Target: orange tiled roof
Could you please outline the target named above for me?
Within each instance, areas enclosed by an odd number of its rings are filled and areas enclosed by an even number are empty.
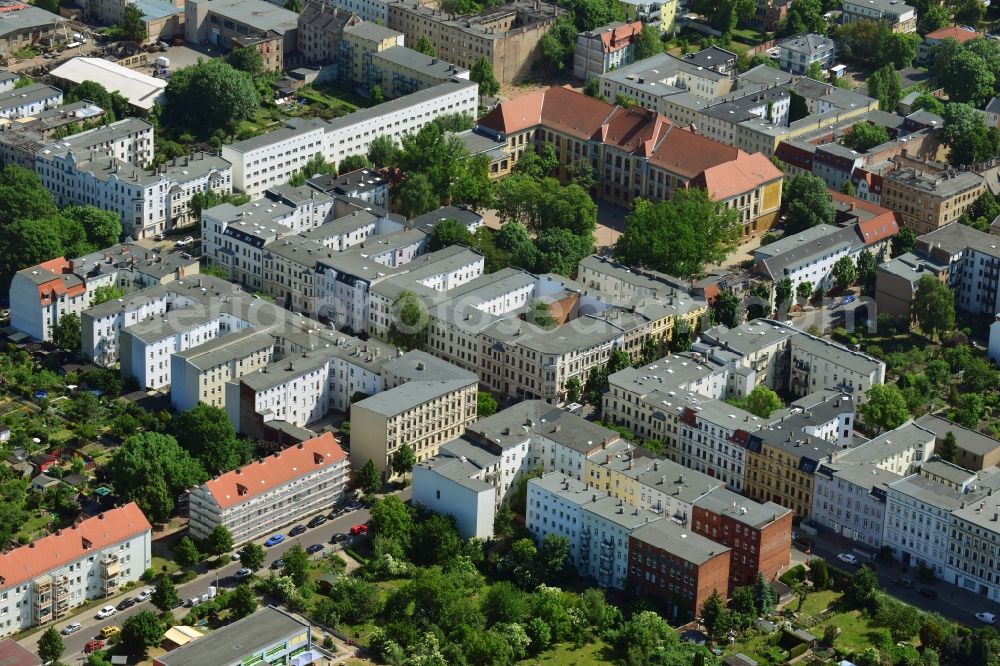
[[[707,168],[697,177],[692,180],[692,184],[706,189],[713,200],[725,200],[752,190],[765,183],[782,178],[784,174],[766,157],[760,153],[749,154],[738,150],[736,158]]]
[[[109,510],[29,544],[0,555],[0,588],[8,588],[33,579],[52,570],[76,561],[94,552],[126,540],[151,529],[151,525],[136,504],[132,502],[122,507]]]
[[[219,506],[224,509],[268,491],[316,469],[345,460],[346,456],[333,434],[329,432],[278,452],[268,457],[217,477],[203,484]]]
[[[954,26],[950,26],[939,29],[925,35],[925,39],[932,39],[936,40],[953,39],[961,43],[977,38],[984,37],[982,33],[966,30],[962,28]]]
[[[643,25],[641,21],[634,21],[634,22],[619,26],[611,30],[601,33],[601,37],[605,52],[610,52],[626,46],[638,37],[642,33]]]

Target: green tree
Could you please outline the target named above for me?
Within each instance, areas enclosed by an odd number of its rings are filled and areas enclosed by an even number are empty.
[[[192,567],[198,564],[201,560],[201,554],[193,540],[187,536],[183,536],[173,548],[174,555],[177,563],[184,567]]]
[[[941,132],[941,139],[949,149],[948,160],[951,165],[966,165],[991,159],[998,151],[997,133],[986,128],[980,112],[968,104],[950,103],[943,112],[944,126]]]
[[[117,244],[122,234],[122,225],[121,220],[117,213],[99,209],[93,206],[85,205],[75,205],[62,208],[61,215],[79,224],[85,232],[87,240],[91,245],[97,248],[105,248]]]
[[[382,104],[385,100],[384,92],[380,84],[375,84],[372,88],[370,92],[370,98],[374,105]]]
[[[417,51],[431,57],[436,57],[437,53],[435,48],[426,35],[422,35],[415,44],[413,48]]]
[[[358,472],[356,483],[366,494],[372,494],[378,491],[382,485],[382,480],[377,468],[371,458]]]
[[[157,645],[163,640],[164,626],[153,611],[143,610],[125,620],[121,626],[121,644],[130,655],[144,656],[149,647]]]
[[[173,608],[178,603],[179,599],[175,586],[172,579],[169,575],[161,575],[154,588],[151,596],[151,600],[154,606],[159,610],[164,613]]]
[[[449,188],[447,194],[451,204],[468,208],[478,212],[493,206],[495,197],[495,188],[490,176],[490,159],[485,155],[466,156],[462,163],[463,168],[458,171]]]
[[[42,185],[40,177],[35,172],[9,163],[0,172],[0,226],[7,228],[15,219],[38,219],[54,216],[58,212],[53,195]]]
[[[472,246],[472,235],[464,224],[454,219],[449,218],[442,220],[435,225],[432,231],[428,244],[428,251],[433,252],[454,245],[461,245]]]
[[[182,442],[185,450],[200,462],[203,468],[213,475],[231,470],[249,461],[252,457],[252,450],[247,450],[245,441],[237,438],[235,430],[224,410],[204,403],[199,403],[194,408],[177,414],[170,422],[170,432],[178,442]]]
[[[242,567],[255,571],[259,570],[263,565],[266,558],[266,552],[262,546],[254,542],[249,542],[239,549],[240,562]]]
[[[802,174],[793,177],[788,183],[782,202],[782,213],[786,219],[785,226],[786,234],[793,234],[820,224],[833,224],[835,217],[835,211],[830,194],[823,180],[810,174]]]
[[[125,288],[113,285],[107,285],[99,287],[94,290],[92,304],[94,306],[110,301],[125,297]]]
[[[583,87],[583,91],[585,95],[605,101],[607,101],[600,92],[600,79],[595,77],[588,80]]]
[[[867,122],[859,122],[852,126],[851,131],[841,138],[841,144],[860,153],[863,153],[876,146],[889,142],[890,139],[886,130],[883,126],[877,125]]]
[[[552,315],[550,305],[547,303],[538,299],[534,299],[529,304],[529,310],[526,316],[527,320],[544,329],[549,330],[555,328],[558,324],[557,319]]]
[[[382,135],[374,139],[369,146],[367,155],[368,159],[376,168],[380,168],[397,165],[400,157],[400,150],[393,137],[386,135]]]
[[[950,23],[950,18],[948,10],[944,6],[933,4],[929,4],[927,8],[918,14],[918,22],[917,26],[920,34],[926,34],[948,26]]]
[[[641,33],[635,44],[635,60],[642,60],[661,53],[664,51],[664,45],[658,29],[651,24],[644,25]]]
[[[282,575],[290,578],[296,587],[300,587],[308,581],[309,567],[309,556],[300,544],[296,543],[282,554],[283,565],[282,570]]]
[[[901,85],[899,75],[891,64],[887,64],[874,72],[868,79],[868,96],[877,99],[881,110],[893,113],[902,95]]]
[[[252,77],[220,59],[210,59],[173,71],[165,90],[164,120],[179,129],[201,137],[207,137],[220,130],[234,129],[241,121],[249,119],[256,113],[260,103],[260,97]]]
[[[733,292],[726,290],[720,292],[713,302],[712,309],[715,321],[730,328],[734,328],[740,325],[743,320],[744,311],[742,302]]]
[[[145,41],[147,34],[147,30],[143,12],[139,8],[129,3],[125,8],[124,14],[120,26],[124,36],[127,41],[141,43]]]
[[[985,13],[985,9],[981,2],[977,0],[956,0],[951,4],[954,9],[954,19],[957,24],[964,25],[976,26],[983,20]]]
[[[256,79],[264,75],[264,64],[261,52],[256,48],[252,46],[245,46],[233,48],[226,58],[227,62],[234,68],[240,71],[245,72]]]
[[[957,459],[959,451],[956,437],[952,431],[948,431],[943,439],[941,447],[937,454],[944,460],[950,463],[955,463]]]
[[[370,169],[373,165],[368,159],[366,155],[348,155],[337,165],[337,173],[341,175],[361,169]],[[317,173],[328,173],[329,171],[318,171]]]
[[[225,526],[220,524],[214,528],[205,541],[204,545],[207,553],[218,556],[222,555],[231,551],[234,546],[234,542],[232,534]]]
[[[925,110],[938,115],[943,114],[945,106],[938,98],[931,94],[927,93],[923,93],[917,97],[911,106],[911,111]]]
[[[297,13],[301,13],[303,8],[301,0],[285,0],[284,8]]]
[[[470,80],[479,84],[479,90],[481,96],[494,97],[499,93],[500,86],[494,75],[493,67],[491,61],[485,57],[481,57],[473,66],[470,71]]]
[[[579,402],[581,398],[583,388],[579,377],[574,376],[567,379],[564,383],[564,388],[566,391],[566,400],[571,403]]]
[[[377,501],[371,508],[371,530],[375,536],[382,536],[393,540],[404,547],[409,545],[411,533],[413,526],[413,519],[409,509],[396,495],[390,495]]]
[[[820,0],[797,0],[794,6],[790,7],[781,30],[782,36],[789,36],[806,33],[826,34],[826,21],[824,17],[824,8]]]
[[[426,327],[428,316],[421,299],[411,291],[402,291],[393,302],[393,310],[394,320],[390,325],[388,341],[400,348],[406,350],[417,349],[422,345],[426,335]]]
[[[775,392],[766,386],[760,385],[754,388],[747,396],[746,398],[740,401],[735,401],[739,407],[762,418],[768,418],[773,412],[784,408],[785,404]]]
[[[912,229],[904,227],[900,229],[898,233],[892,238],[891,245],[891,256],[896,257],[912,251],[915,245],[916,240],[916,236]]]
[[[292,176],[290,183],[294,186],[299,187],[305,185],[306,181],[318,175],[333,173],[333,165],[329,164],[322,153],[317,153],[305,163],[301,169]],[[358,156],[351,156],[342,161],[341,166],[346,162]],[[365,158],[361,155],[361,159],[367,163]],[[342,172],[346,173],[353,168]]]
[[[50,626],[42,635],[39,639],[38,644],[38,655],[45,663],[58,661],[65,649],[60,633],[54,626]]]
[[[706,191],[698,188],[678,190],[669,200],[654,203],[643,199],[635,200],[633,211],[626,219],[626,229],[615,245],[615,258],[629,265],[643,266],[685,278],[700,272],[705,263],[721,261],[735,245],[739,235],[740,226],[737,212],[711,200]]]
[[[943,68],[936,69],[938,77],[951,102],[967,103],[977,108],[981,106],[992,96],[996,82],[995,75],[986,61],[977,54],[964,48],[960,48],[948,58]]]
[[[834,287],[839,290],[844,291],[857,280],[857,272],[855,264],[847,255],[837,260],[832,268],[831,275],[833,279]]]
[[[4,232],[0,237],[0,279],[8,283],[16,271],[58,257],[63,254],[62,242],[58,230],[51,219],[20,219],[3,226]]]
[[[249,584],[244,583],[237,586],[229,598],[229,608],[232,612],[234,619],[240,619],[248,616],[256,612],[258,605],[257,599]]]
[[[173,512],[175,497],[209,478],[200,463],[181,448],[173,437],[159,433],[145,432],[129,437],[115,453],[108,466],[111,478],[121,501],[135,501],[147,517],[154,522],[165,522]]]
[[[413,173],[394,189],[397,202],[397,210],[403,215],[409,218],[413,218],[436,209],[439,205],[439,197],[435,194],[433,186],[427,176],[422,173]]]
[[[496,413],[498,405],[496,400],[489,392],[479,391],[477,394],[477,417],[481,419],[492,415]]]
[[[911,33],[895,33],[889,32],[882,40],[880,47],[882,62],[891,64],[896,69],[902,69],[910,66],[915,58],[918,47],[922,41],[919,35]]]
[[[796,288],[796,298],[800,303],[804,303],[809,300],[813,293],[813,283],[806,281],[799,284]]]
[[[955,328],[955,313],[954,294],[948,286],[931,276],[925,275],[918,282],[912,305],[913,316],[924,333],[933,338],[939,338],[942,334]]]
[[[716,627],[720,617],[725,613],[725,602],[716,588],[710,596],[706,599],[701,608],[701,622],[704,625],[709,636],[714,636]]]
[[[876,575],[869,567],[862,565],[859,570],[854,573],[845,594],[845,598],[856,607],[863,608],[869,607],[874,601],[879,590],[879,584]]]
[[[792,283],[790,278],[784,278],[775,284],[775,307],[780,311],[784,309],[790,309],[791,305],[792,289]]]
[[[59,348],[72,351],[80,350],[81,346],[81,322],[78,314],[74,313],[69,313],[61,316],[52,328],[52,339],[54,344]]]
[[[416,456],[412,448],[407,444],[403,444],[392,454],[391,465],[394,474],[400,476],[404,476],[412,471],[413,466],[417,463]]]
[[[894,385],[872,385],[867,392],[867,401],[857,408],[868,427],[883,430],[895,429],[904,423],[910,416],[905,398],[899,388]]]
[[[758,573],[753,585],[753,591],[756,607],[759,613],[765,616],[769,615],[774,611],[777,601],[777,596],[774,590],[766,580],[761,572]]]

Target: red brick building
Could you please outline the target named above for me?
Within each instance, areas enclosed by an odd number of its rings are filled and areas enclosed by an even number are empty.
[[[790,563],[792,511],[773,502],[760,504],[724,488],[717,488],[693,503],[691,522],[693,531],[732,549],[731,562],[729,569],[729,591],[753,583],[759,571],[769,581],[774,580],[781,569]]]
[[[664,604],[666,614],[673,623],[692,620],[699,612],[705,600],[716,590],[726,599],[730,564],[731,549],[692,532],[688,528],[666,520],[659,520],[633,531],[629,538],[629,552],[628,589],[638,595],[658,599]]]

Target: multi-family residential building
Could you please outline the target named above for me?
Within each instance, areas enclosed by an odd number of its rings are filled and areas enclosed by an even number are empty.
[[[298,14],[266,0],[191,0],[185,2],[184,33],[185,41],[197,44],[216,45],[228,49],[235,39],[252,35],[273,33],[282,40],[282,51],[287,56],[298,48]]]
[[[326,156],[325,126],[322,121],[291,118],[285,126],[258,136],[223,146],[221,156],[232,164],[232,180],[233,186],[251,197],[259,197],[270,187],[284,184],[310,160],[317,155]]]
[[[955,463],[962,468],[978,472],[984,469],[1000,466],[1000,440],[970,429],[949,420],[938,414],[926,414],[916,419],[915,423],[922,428],[931,432],[935,435],[938,447],[950,433],[954,435],[958,451]]]
[[[364,21],[382,26],[388,25],[389,19],[388,0],[333,0],[334,5],[344,11],[356,14]]]
[[[441,58],[469,71],[480,58],[486,58],[492,65],[495,76],[500,83],[508,83],[528,75],[540,51],[539,43],[548,30],[566,12],[555,5],[537,0],[531,3],[520,0],[486,9],[476,14],[461,16],[452,15],[430,6],[405,0],[392,0],[389,4],[388,27],[403,33],[408,44],[416,44],[422,36],[428,38]]]
[[[345,27],[361,23],[363,19],[352,12],[339,8],[334,2],[326,0],[307,0],[297,20],[297,47],[299,53],[306,63],[315,64],[326,64],[334,62],[338,59]]]
[[[419,462],[436,456],[440,445],[461,435],[476,418],[478,378],[475,374],[419,351],[414,352],[389,362],[382,368],[387,380],[382,392],[351,404],[350,412],[351,430],[351,465],[360,470],[370,459],[387,478],[393,475],[391,464],[394,454],[403,445],[409,446]]]
[[[950,518],[950,540],[944,579],[955,585],[982,595],[995,602],[1000,599],[1000,578],[997,573],[1000,563],[1000,505],[994,493],[978,499],[971,499],[952,511]],[[994,491],[997,487],[994,479],[989,479],[985,481]]]
[[[674,0],[619,0],[619,5],[624,13],[625,21],[638,21],[645,25],[651,25],[657,28],[662,33],[674,34],[678,2]]]
[[[176,351],[170,356],[171,404],[178,411],[185,411],[194,407],[200,402],[219,408],[225,408],[225,387],[228,382],[261,369],[271,362],[274,356],[275,338],[268,333],[246,328],[231,334],[215,338],[196,346]]]
[[[70,260],[60,257],[17,272],[12,280],[10,290],[11,326],[34,340],[46,341],[51,340],[52,329],[61,317],[71,314],[80,315],[93,304],[95,292],[99,287],[118,287],[130,290],[161,284],[197,274],[199,269],[198,259],[178,253],[167,254],[157,253],[131,243],[126,243]]]
[[[918,47],[916,61],[920,65],[929,66],[933,65],[933,52],[935,48],[947,40],[954,40],[959,43],[964,43],[973,39],[983,38],[984,34],[975,31],[965,26],[947,26],[923,35],[923,40]]]
[[[369,90],[378,85],[386,99],[398,98],[448,82],[469,81],[470,71],[435,56],[429,56],[404,46],[391,46],[373,53],[371,57],[371,67],[366,70],[372,74],[360,82]]]
[[[631,535],[639,528],[663,519],[656,514],[630,505],[623,500],[605,496],[583,505],[581,520],[579,562],[578,571],[581,576],[594,579],[602,587],[620,590],[625,589],[630,567],[629,548]]]
[[[717,488],[696,501],[693,512],[691,529],[698,534],[732,549],[729,571],[729,591],[752,583],[760,573],[770,582],[790,563],[790,548],[793,511],[773,502],[758,503],[723,488]]]
[[[332,433],[328,432],[277,452],[267,457],[216,477],[189,491],[189,531],[194,539],[204,539],[219,525],[228,528],[237,546],[316,513],[327,511],[341,500],[349,475],[347,457]]]
[[[263,663],[282,662],[295,666],[314,663],[321,658],[321,654],[312,648],[311,625],[273,606],[265,606],[252,614],[153,659],[154,666],[197,666],[208,664],[219,666],[239,666],[256,662]]]
[[[372,19],[366,19],[362,22],[344,27],[338,58],[338,75],[341,80],[352,82],[369,91],[374,84],[376,75],[372,60],[375,54],[394,46],[404,46],[404,38],[403,34],[385,27],[385,22],[377,23]],[[385,8],[387,14],[387,5],[381,2],[381,6]],[[339,4],[343,5],[345,0],[341,0]]]
[[[453,516],[458,533],[464,538],[489,539],[493,534],[498,492],[496,482],[501,458],[485,450],[474,447],[462,448],[459,455],[454,454],[446,444],[437,456],[416,465],[412,469],[413,501],[433,512]]]
[[[688,621],[696,617],[708,597],[717,592],[724,597],[728,596],[730,564],[733,553],[731,549],[689,530],[689,528],[661,520],[642,527],[632,532],[629,538],[629,561],[628,588],[637,595],[657,600],[664,604],[667,616],[674,622]]]
[[[849,450],[834,453],[821,463],[816,474],[811,521],[865,546],[874,551],[881,547],[883,539],[887,486],[913,473],[931,458],[934,451],[934,434],[912,423],[908,423]]]
[[[757,29],[769,32],[777,31],[783,18],[784,19],[791,4],[790,0],[755,0],[755,10],[753,16],[748,19],[747,23]]]
[[[898,0],[844,0],[841,18],[842,23],[851,23],[861,21],[873,21],[885,23],[894,33],[911,33],[917,30],[917,12],[915,8]]]
[[[151,524],[133,501],[121,507],[104,511],[28,544],[9,550],[0,556],[0,635],[7,635],[65,618],[70,610],[93,599],[102,599],[121,591],[126,584],[137,581],[151,565]]]
[[[14,120],[29,116],[33,116],[61,105],[63,101],[63,92],[58,88],[43,84],[33,83],[26,86],[0,93],[0,118]]]
[[[817,63],[822,70],[826,70],[835,63],[836,53],[836,45],[833,39],[814,33],[807,33],[793,36],[778,42],[776,46],[780,49],[778,63],[782,69],[797,75],[805,75],[813,63]]]
[[[566,176],[565,168],[582,158],[597,168],[600,197],[626,206],[639,197],[655,201],[665,199],[678,188],[694,186],[707,190],[711,198],[739,212],[743,240],[765,232],[775,220],[780,207],[782,183],[781,174],[762,154],[750,154],[674,125],[662,115],[637,107],[621,108],[563,87],[550,87],[502,103],[478,121],[477,130],[506,141],[512,165],[528,150],[551,143],[561,166],[559,176]]]
[[[936,173],[926,172],[910,167],[905,167],[883,174],[881,205],[899,213],[903,225],[918,234],[926,234],[957,221],[985,190],[985,180],[976,172],[950,170]]]
[[[580,568],[580,535],[582,528],[582,507],[597,497],[592,489],[577,479],[555,471],[550,471],[540,477],[528,479],[525,512],[525,526],[531,533],[537,543],[542,543],[547,535],[567,538],[570,545],[570,563],[575,567]]]
[[[643,22],[638,20],[630,23],[616,22],[577,34],[573,71],[575,77],[586,80],[596,77],[614,69],[631,64],[635,59],[636,44],[643,30]]]
[[[824,389],[832,389],[850,395],[858,403],[866,402],[868,389],[875,385],[883,384],[885,379],[885,363],[868,355],[848,349],[842,345],[808,334],[801,334],[790,338],[790,372],[788,388],[793,395],[802,396]]]

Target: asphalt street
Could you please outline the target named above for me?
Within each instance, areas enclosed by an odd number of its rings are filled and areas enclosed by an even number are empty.
[[[62,636],[66,650],[60,661],[67,664],[82,663],[85,659],[83,651],[88,641],[100,637],[100,629],[110,625],[120,625],[127,618],[142,610],[147,609],[158,612],[148,600],[102,620],[96,618],[97,611],[104,605],[116,606],[127,597],[133,597],[144,589],[152,589],[154,585],[141,583],[128,591],[111,597],[99,606],[84,613],[62,619],[55,626],[61,631],[66,626],[77,621],[82,625],[81,629],[68,636]],[[341,550],[344,544],[330,545],[330,538],[337,533],[348,533],[353,525],[367,522],[370,514],[366,507],[353,511],[293,538],[287,538],[288,531],[297,524],[305,524],[314,516],[309,516],[279,532],[287,536],[284,542],[274,547],[266,548],[267,554],[264,567],[258,572],[258,576],[267,575],[271,563],[282,556],[288,549],[297,544],[305,548],[313,544],[323,544],[325,549],[311,557],[320,558],[336,549]],[[175,617],[179,619],[187,613],[187,600],[192,597],[207,593],[209,586],[216,585],[222,588],[236,587],[236,582],[231,576],[241,568],[239,561],[227,560],[224,565],[176,588],[178,595],[185,603],[185,607],[174,609]],[[37,642],[44,628],[18,641],[24,647],[34,652],[37,648]],[[408,487],[398,494],[403,501],[409,501],[412,489]],[[256,542],[262,544],[271,535],[266,535]]]

